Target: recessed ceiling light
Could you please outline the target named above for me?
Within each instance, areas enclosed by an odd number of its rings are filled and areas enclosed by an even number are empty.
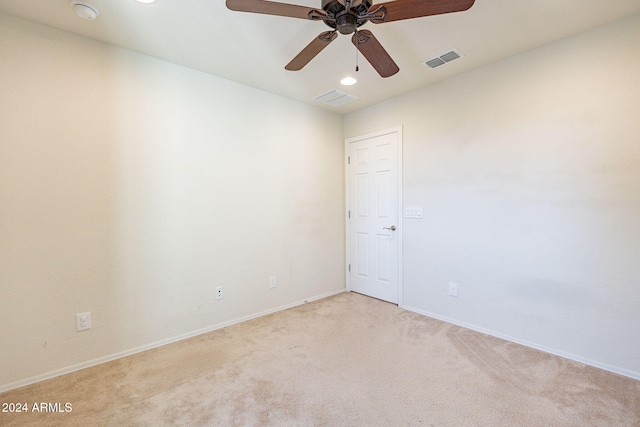
[[[354,84],[358,81],[355,78],[351,77],[345,77],[339,82],[343,85],[349,86]]]
[[[140,3],[146,4],[150,4],[155,2],[157,0],[135,0],[138,1]]]

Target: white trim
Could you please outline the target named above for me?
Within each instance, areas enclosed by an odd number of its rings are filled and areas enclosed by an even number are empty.
[[[315,301],[345,292],[345,288],[315,296],[299,301],[229,321],[221,323],[177,336],[117,353],[95,359],[39,375],[0,386],[0,393],[46,380],[118,359],[122,358],[190,338],[260,317]]]
[[[350,229],[350,205],[349,201],[350,195],[350,180],[349,173],[350,163],[349,159],[350,151],[350,139],[345,139],[345,145],[344,143],[345,151],[344,161],[345,167],[344,171],[345,187],[345,211],[344,215],[345,221],[345,283],[347,292],[351,292],[350,273],[350,253],[351,247],[349,235]]]
[[[398,137],[398,160],[397,164],[398,170],[398,225],[400,232],[398,235],[398,305],[402,307],[403,299],[403,229],[403,167],[403,127],[401,125],[373,132],[345,139],[345,204],[346,208],[345,217],[345,228],[346,232],[345,237],[345,253],[346,259],[345,280],[347,293],[351,291],[349,268],[350,262],[350,240],[349,236],[350,228],[350,222],[347,214],[350,209],[349,200],[350,189],[349,168],[348,159],[350,151],[350,144],[359,141],[393,133],[397,133]]]
[[[402,126],[397,126],[396,130],[398,134],[398,165],[397,163],[398,171],[398,223],[400,228],[400,232],[398,238],[398,305],[402,307],[403,301],[403,241],[404,229],[403,225],[404,221],[403,186],[403,131]]]
[[[412,307],[406,306],[400,306],[400,308],[410,311],[435,319],[488,335],[537,350],[571,360],[600,369],[634,379],[640,380],[640,372],[636,372],[623,369],[613,366],[601,363],[569,353],[564,352],[540,345],[523,340],[518,339],[473,325]]]

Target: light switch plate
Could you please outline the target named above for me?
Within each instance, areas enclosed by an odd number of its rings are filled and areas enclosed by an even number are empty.
[[[405,207],[405,218],[413,218],[420,219],[423,217],[422,214],[422,207]]]

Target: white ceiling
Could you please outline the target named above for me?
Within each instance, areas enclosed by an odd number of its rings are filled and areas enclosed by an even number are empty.
[[[524,51],[640,12],[640,0],[477,0],[472,8],[464,12],[379,24],[366,23],[364,28],[371,30],[400,67],[400,72],[386,79],[380,78],[363,57],[359,58],[360,72],[355,72],[356,52],[348,36],[340,36],[300,72],[285,71],[284,66],[319,33],[328,30],[324,23],[284,17],[230,11],[225,7],[224,0],[159,0],[150,6],[131,0],[85,0],[98,8],[101,13],[96,21],[89,21],[78,18],[73,11],[69,0],[0,0],[0,13],[16,16],[129,49],[340,113],[348,113]],[[312,98],[334,88],[342,89],[359,97],[356,101],[334,108],[318,102]],[[436,69],[426,68],[421,62],[447,52],[455,47],[466,56]],[[289,0],[288,3],[320,8],[321,0]],[[343,88],[338,81],[348,75],[357,77],[358,84]]]

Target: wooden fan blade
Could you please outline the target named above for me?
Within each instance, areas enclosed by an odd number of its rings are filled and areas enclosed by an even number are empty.
[[[265,0],[226,0],[226,5],[228,9],[235,11],[248,12],[281,16],[315,20],[319,20],[327,16],[326,12],[317,9],[284,3],[273,2]]]
[[[333,31],[328,31],[322,33],[310,43],[292,60],[284,68],[291,71],[297,71],[302,69],[307,64],[338,36],[337,32]]]
[[[352,42],[380,75],[383,78],[391,76],[395,74],[399,71],[399,68],[390,56],[369,30],[360,30],[352,38]]]
[[[381,23],[414,18],[463,11],[467,10],[474,4],[475,0],[398,0],[389,2],[377,4],[370,8],[368,12],[372,12],[382,7],[386,12],[386,16],[382,19],[375,19],[370,21],[376,23]]]

